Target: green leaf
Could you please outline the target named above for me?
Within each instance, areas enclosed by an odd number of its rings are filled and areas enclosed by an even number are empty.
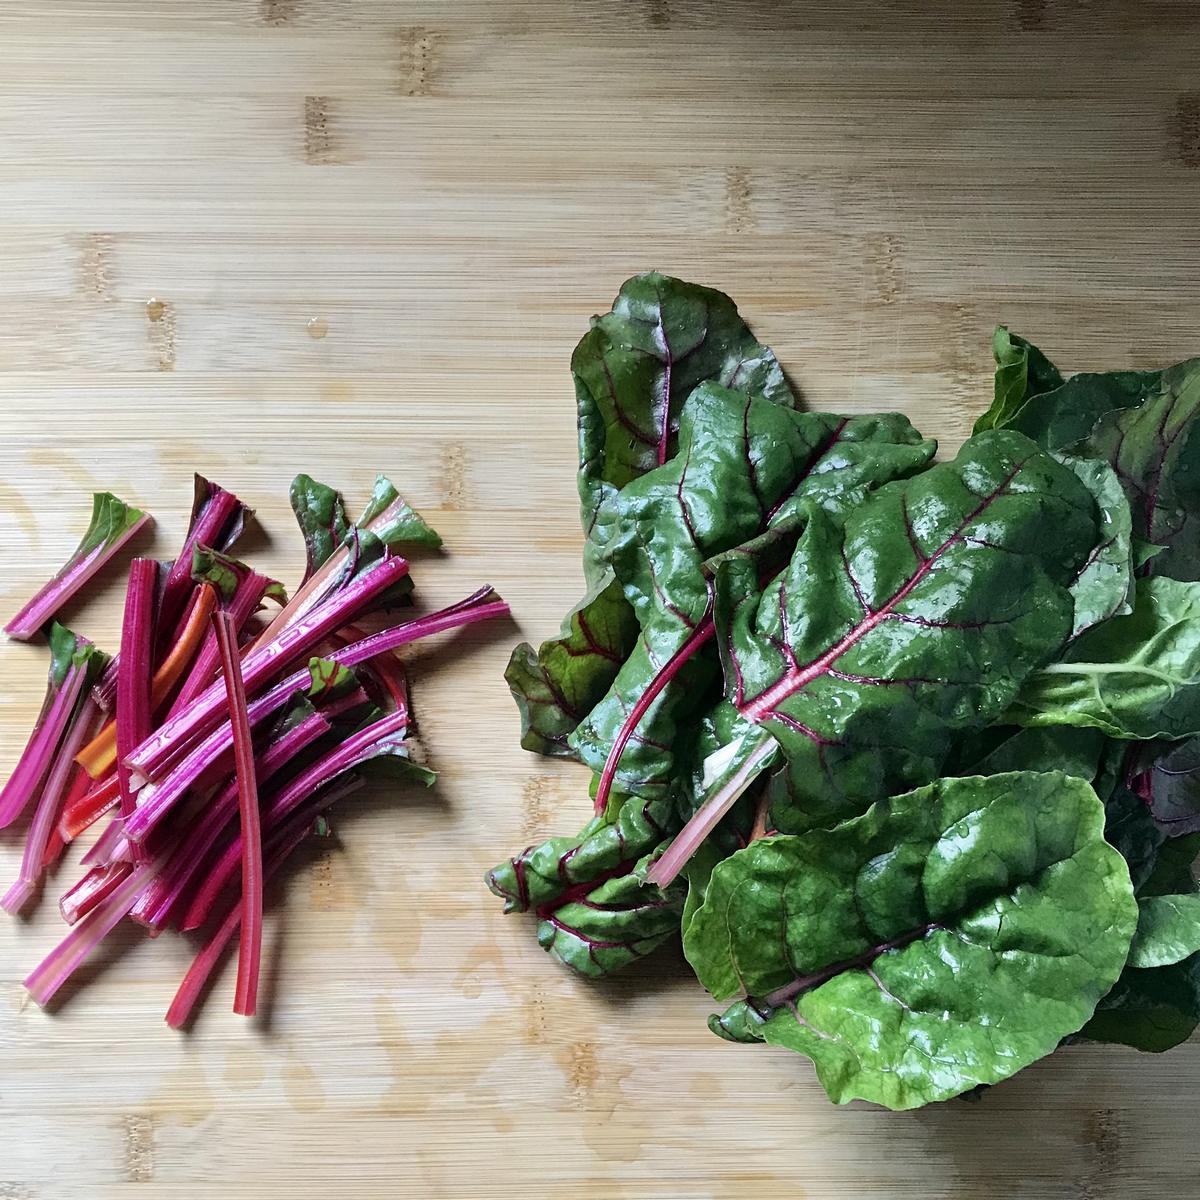
[[[1096,456],[1078,444],[1090,435],[1101,419],[1120,410],[1135,408],[1156,391],[1160,384],[1161,372],[1114,371],[1102,373],[1083,373],[1073,376],[1058,388],[1032,398],[1009,422],[1009,426],[1025,434],[1046,450],[1070,449],[1072,453],[1092,457]]]
[[[526,644],[514,651],[506,676],[521,713],[523,747],[545,754],[575,757],[566,743],[567,736],[613,684],[620,666],[637,642],[637,623],[605,558],[616,518],[616,498],[622,487],[664,461],[675,448],[674,426],[685,397],[705,380],[766,396],[774,403],[791,408],[796,402],[771,351],[755,340],[728,296],[654,272],[627,280],[608,314],[596,319],[571,356],[579,423],[579,486],[582,525],[585,533],[584,564],[586,595],[568,617],[558,638],[545,641],[536,652]]]
[[[292,482],[289,493],[290,503],[304,538],[307,560],[304,582],[340,547],[350,529],[341,493],[315,480],[307,474],[298,474]]]
[[[93,510],[89,526],[69,562],[76,562],[101,547],[107,546],[120,540],[144,519],[146,515],[143,511],[127,504],[110,492],[93,494]]]
[[[1072,725],[1097,728],[1115,738],[1147,739],[1160,737],[1178,739],[1200,733],[1200,584],[1183,583],[1164,576],[1138,580],[1133,613],[1107,621],[1079,637],[1058,661],[1045,666],[1027,680],[1006,719],[1025,725]]]
[[[789,758],[788,769],[773,782],[772,826],[794,833],[849,817],[883,795],[937,776],[955,733],[982,727],[1002,714],[1029,673],[1058,654],[1072,628],[1073,603],[1067,587],[1097,539],[1093,500],[1076,477],[1017,433],[993,431],[968,440],[956,460],[879,489],[852,513],[842,528],[818,511],[811,517],[786,571],[764,588],[750,565],[731,560],[717,572],[717,639],[724,658],[727,695],[746,719],[765,725]]]
[[[1169,839],[1162,846],[1157,856],[1153,871],[1138,892],[1143,896],[1159,896],[1200,891],[1200,885],[1195,876],[1196,859],[1200,853],[1200,832]]]
[[[526,749],[549,756],[577,757],[568,744],[569,734],[608,691],[622,662],[627,658],[638,638],[637,619],[615,580],[568,615],[560,637],[542,643],[537,651],[527,642],[515,647],[504,676],[520,712],[522,730],[521,745]]]
[[[993,337],[993,354],[996,364],[993,404],[977,421],[973,430],[975,434],[1010,425],[1014,416],[1028,399],[1061,386],[1064,380],[1055,366],[1033,345],[1001,325],[996,328]]]
[[[753,999],[715,1023],[718,1032],[746,1037],[755,1015],[762,1040],[804,1053],[814,1061],[821,1083],[836,1103],[861,1098],[897,1109],[912,1108],[1003,1079],[1053,1050],[1064,1037],[1080,1029],[1119,976],[1135,928],[1138,912],[1123,859],[1103,841],[1103,807],[1087,783],[1059,773],[1021,772],[984,778],[946,779],[891,799],[833,830],[762,839],[714,868],[703,906],[688,926],[684,950],[702,982],[718,1000],[746,990]]]
[[[1200,953],[1179,963],[1156,969],[1126,969],[1111,991],[1104,997],[1093,1017],[1081,1031],[1081,1037],[1094,1041],[1125,1045],[1147,1052],[1161,1053],[1186,1041],[1200,1024]]]
[[[505,901],[505,913],[532,911],[538,919],[538,942],[559,961],[588,978],[608,974],[649,953],[678,930],[686,890],[681,886],[664,891],[644,884],[644,873],[654,854],[677,824],[672,798],[650,801],[613,794],[607,813],[594,817],[575,838],[552,838],[495,867],[485,878],[490,890]]]
[[[323,702],[339,698],[354,690],[359,684],[354,671],[330,659],[314,657],[309,660],[310,686],[306,693],[307,699],[314,702]]]
[[[1131,612],[1134,582],[1132,552],[1132,518],[1129,505],[1115,472],[1106,462],[1058,454],[1057,459],[1069,468],[1092,494],[1099,517],[1099,539],[1069,587],[1075,604],[1073,632],[1075,636],[1111,617]]]
[[[210,547],[196,543],[192,551],[191,577],[197,583],[206,583],[214,587],[222,600],[227,603],[231,600],[239,587],[252,572],[252,568],[240,561]],[[270,580],[263,595],[283,604],[287,603],[287,595],[281,584]]]
[[[680,886],[663,891],[643,884],[639,876],[648,863],[649,856],[638,863],[633,873],[604,880],[582,897],[563,904],[538,920],[538,943],[556,959],[585,977],[597,978],[611,973],[651,953],[679,931],[684,892]]]
[[[710,841],[703,844],[697,852],[689,861],[683,872],[687,885],[686,899],[683,906],[680,923],[681,932],[685,935],[693,919],[705,901],[708,885],[713,870],[722,859],[722,855]]]
[[[1040,771],[1058,770],[1089,782],[1095,778],[1106,743],[1105,737],[1096,730],[1083,730],[1066,727],[1023,728],[994,726],[963,738],[955,750],[954,775],[991,775],[1021,770]]]
[[[71,668],[86,667],[89,673],[89,684],[97,679],[109,662],[109,656],[86,639],[78,635],[57,621],[51,621],[46,633],[51,659],[49,673],[49,688],[51,693],[62,687]]]
[[[1129,953],[1128,966],[1136,969],[1155,968],[1171,965],[1200,952],[1200,894],[1194,894],[1140,897],[1137,929]]]
[[[618,489],[664,462],[674,453],[677,424],[684,401],[699,384],[711,380],[740,391],[762,395],[777,404],[792,408],[796,401],[772,352],[754,338],[731,300],[722,293],[654,272],[633,277],[623,284],[610,312],[595,319],[570,360],[578,404],[580,465],[579,483],[585,533],[599,547],[606,546],[612,531],[613,506]]]
[[[485,878],[490,890],[505,901],[505,912],[548,911],[583,884],[590,888],[608,879],[630,874],[644,856],[652,852],[676,827],[675,807],[670,799],[650,800],[613,794],[607,812],[593,817],[575,837],[556,837],[529,848],[494,868]]]
[[[1192,359],[1167,368],[1147,398],[1136,407],[1104,414],[1085,440],[1072,447],[1073,453],[1110,461],[1119,476],[1132,509],[1134,535],[1146,542],[1166,548],[1152,560],[1151,572],[1187,581],[1200,581],[1200,437],[1196,436],[1196,416],[1200,406],[1200,359]]]
[[[1160,861],[1166,836],[1155,822],[1142,798],[1129,789],[1122,779],[1117,781],[1105,797],[1106,825],[1105,838],[1126,860],[1134,886],[1141,894],[1147,886]],[[1123,762],[1123,754],[1118,758]]]
[[[369,529],[388,547],[420,546],[432,549],[440,548],[443,543],[441,536],[402,498],[393,484],[386,476],[379,474],[376,479],[371,499],[357,523],[359,527]]]
[[[1152,763],[1149,773],[1150,810],[1154,819],[1166,833],[1175,836],[1200,831],[1200,737],[1189,739],[1169,748]]]
[[[608,548],[609,559],[643,627],[641,640],[616,676],[609,695],[595,707],[574,733],[571,743],[585,763],[599,771],[634,702],[707,617],[710,603],[709,570],[713,559],[798,522],[815,507],[839,517],[862,502],[873,487],[923,470],[936,450],[900,415],[854,418],[795,412],[763,398],[707,383],[693,391],[682,411],[678,453],[671,461],[625,486],[616,501],[617,523]],[[673,743],[682,705],[694,707],[707,673],[692,664],[670,684],[638,726],[638,734],[622,756],[617,778],[621,788],[650,795],[675,774]]]

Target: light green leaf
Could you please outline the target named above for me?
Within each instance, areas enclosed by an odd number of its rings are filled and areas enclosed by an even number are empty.
[[[1038,348],[1001,325],[996,328],[993,337],[993,354],[996,364],[993,404],[977,421],[972,431],[976,434],[991,429],[1009,427],[1017,411],[1031,398],[1061,386],[1064,380],[1057,369]]]
[[[704,985],[719,999],[746,990],[750,996],[717,1024],[723,1035],[749,1036],[754,1021],[763,1040],[802,1052],[813,1060],[823,1086],[837,1103],[859,1098],[904,1110],[997,1082],[1053,1050],[1064,1037],[1080,1029],[1121,972],[1138,917],[1125,862],[1103,839],[1104,808],[1088,784],[1060,773],[1018,772],[984,778],[945,779],[882,803],[832,830],[762,839],[714,868],[703,905],[686,930],[685,952]]]
[[[1200,952],[1200,894],[1147,896],[1140,899],[1137,929],[1130,950],[1128,967],[1140,969],[1168,966]]]
[[[1099,516],[1099,538],[1094,548],[1078,571],[1070,587],[1075,606],[1073,632],[1075,636],[1113,616],[1131,612],[1134,582],[1132,554],[1132,518],[1129,506],[1116,473],[1106,462],[1063,455],[1055,455],[1092,493]]]
[[[1167,738],[1180,739],[1200,732],[1200,585],[1162,577],[1138,580],[1133,613],[1107,621],[1084,634],[1069,647],[1060,661],[1044,666],[1026,681],[1006,719],[1025,726],[1074,725],[1100,729],[1111,737],[1129,739]]]

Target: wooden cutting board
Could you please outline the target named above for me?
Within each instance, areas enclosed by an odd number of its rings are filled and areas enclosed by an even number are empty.
[[[363,497],[376,470],[389,471],[448,538],[449,554],[419,565],[421,595],[438,602],[488,580],[514,604],[515,622],[423,651],[412,664],[423,736],[441,785],[349,802],[336,816],[337,842],[288,878],[270,917],[267,1015],[255,1023],[232,1017],[228,969],[191,1036],[175,1036],[161,1019],[190,953],[182,939],[120,937],[53,1014],[29,1004],[18,981],[58,936],[54,889],[29,923],[0,922],[0,1197],[16,1198],[633,1197],[1122,1199],[1196,1194],[1198,1046],[1157,1058],[1098,1048],[1058,1054],[983,1099],[905,1115],[828,1105],[803,1059],[720,1043],[703,1024],[711,1005],[673,953],[598,988],[576,983],[541,954],[528,921],[503,919],[480,879],[492,861],[545,834],[574,830],[588,811],[581,769],[524,754],[501,672],[514,640],[548,635],[579,590],[570,348],[627,275],[653,266],[728,290],[816,407],[856,412],[899,407],[953,449],[989,396],[989,330],[1000,319],[1035,338],[1068,369],[1150,365],[1200,352],[1200,77],[1194,64],[1200,11],[1185,0],[1017,0],[782,3],[777,0],[8,0],[0,6],[0,603],[6,614],[72,548],[93,488],[112,489],[158,515],[152,552],[169,556],[183,531],[194,469],[253,501],[262,520],[246,552],[293,581],[302,561],[285,491],[301,469]],[[0,649],[0,760],[14,760],[42,693],[43,650],[9,644]],[[82,631],[112,645],[120,596],[114,571],[98,599],[69,613]],[[2,878],[16,871],[18,845],[0,842]]]

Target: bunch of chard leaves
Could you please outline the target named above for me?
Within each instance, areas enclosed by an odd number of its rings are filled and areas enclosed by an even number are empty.
[[[781,1045],[811,1058],[830,1098],[909,1108],[999,1082],[1064,1043],[1087,1039],[1162,1051],[1200,1025],[1200,891],[1192,869],[1200,838],[1200,359],[1165,368],[1066,375],[1035,345],[1000,326],[994,338],[995,398],[953,460],[934,462],[935,447],[897,413],[847,416],[803,410],[773,357],[720,294],[656,274],[632,278],[571,359],[578,402],[586,596],[553,642],[517,648],[508,672],[528,750],[576,758],[591,770],[592,815],[579,834],[532,845],[493,869],[486,882],[510,911],[534,914],[541,946],[574,971],[593,978],[627,965],[680,935],[688,962],[715,999],[733,1003],[709,1024],[727,1040]]]

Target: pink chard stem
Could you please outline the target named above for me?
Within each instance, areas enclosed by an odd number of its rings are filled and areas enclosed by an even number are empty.
[[[155,611],[159,564],[153,559],[135,558],[130,567],[123,621],[116,707],[117,770],[120,793],[120,813],[125,818],[133,811],[135,804],[130,772],[125,763],[126,758],[150,733],[153,722],[151,695]]]
[[[647,874],[647,881],[664,889],[671,884],[721,819],[758,776],[778,749],[778,743],[768,735],[730,776],[720,781],[664,853],[652,866]]]
[[[252,692],[361,614],[408,572],[408,563],[399,557],[383,560],[295,624],[290,626],[265,645],[249,654],[242,664],[245,687]],[[181,749],[185,749],[219,723],[226,704],[225,686],[218,681],[210,686],[190,705],[165,723],[125,760],[141,783],[161,775],[164,763]]]
[[[142,528],[152,523],[150,516],[126,504],[110,493],[96,493],[93,497],[93,511],[90,525],[79,545],[67,562],[9,622],[4,628],[5,633],[18,640],[29,640]]]
[[[630,739],[653,703],[689,660],[714,637],[715,627],[711,612],[698,625],[681,647],[672,655],[639,696],[617,734],[602,769],[595,798],[595,810],[598,815],[605,811],[621,758]]]
[[[226,611],[217,611],[213,615],[231,718],[231,727],[236,766],[241,824],[243,913],[234,1012],[249,1016],[255,1015],[261,962],[263,890],[262,839],[257,781],[247,701],[234,622]]]
[[[54,622],[48,632],[51,660],[47,692],[41,713],[20,760],[0,793],[0,828],[7,827],[20,817],[38,794],[51,768],[55,753],[70,724],[80,698],[104,659],[91,644]]]
[[[16,914],[32,899],[38,888],[47,865],[48,851],[69,782],[75,769],[74,756],[98,732],[102,717],[101,709],[87,696],[83,695],[48,773],[27,838],[18,878],[0,901],[0,907],[11,914]]]
[[[426,637],[458,627],[509,614],[509,606],[489,588],[484,588],[454,605],[338,649],[325,656],[328,660],[346,667],[351,667]],[[139,796],[139,805],[127,823],[126,833],[133,841],[142,841],[148,833],[192,787],[205,770],[227,753],[231,744],[230,726],[226,723],[215,730],[184,757],[159,782],[149,785]],[[251,702],[248,711],[252,727],[278,711],[298,693],[307,689],[311,682],[311,671],[306,667],[297,671]]]
[[[34,1000],[40,1005],[45,1006],[92,952],[127,914],[142,889],[157,870],[158,863],[147,863],[133,868],[111,895],[84,920],[77,924],[25,980],[25,985]]]

